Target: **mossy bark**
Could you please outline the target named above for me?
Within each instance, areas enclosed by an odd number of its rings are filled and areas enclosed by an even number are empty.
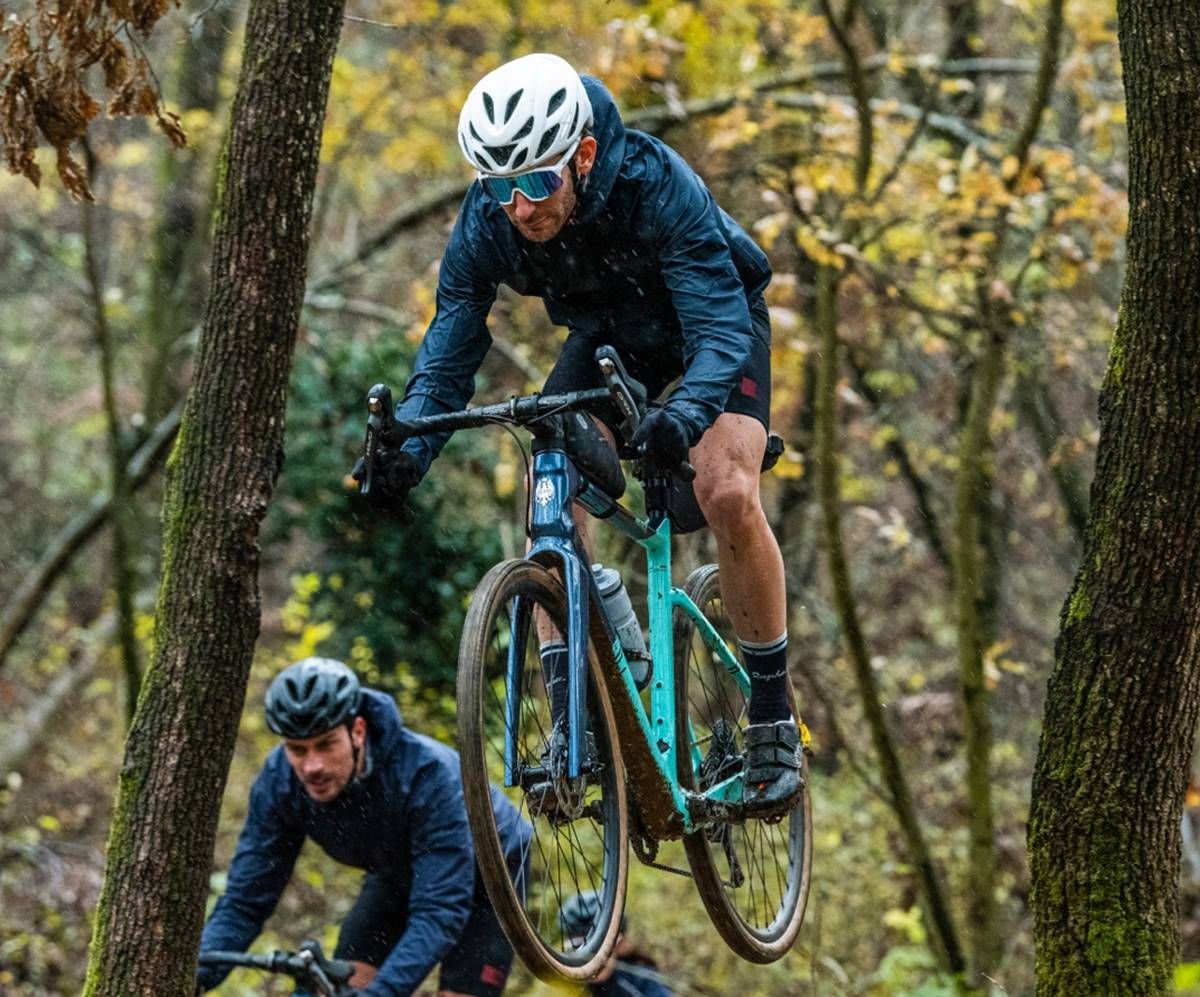
[[[966,416],[959,442],[955,505],[954,583],[957,609],[959,670],[964,702],[969,836],[967,886],[967,919],[972,969],[977,975],[992,972],[999,948],[995,900],[996,858],[990,763],[993,737],[984,672],[984,653],[990,627],[987,617],[995,609],[985,605],[984,564],[981,557],[982,507],[989,499],[990,422],[1004,369],[1004,341],[1000,331],[986,330],[974,373]]]
[[[1126,89],[1130,168],[1128,259],[1118,322],[1100,403],[1101,431],[1083,561],[1063,610],[1033,786],[1029,837],[1039,995],[1142,995],[1170,993],[1177,952],[1179,825],[1200,703],[1200,336],[1200,35],[1200,5],[1182,0],[1120,0],[1118,26]]]
[[[312,201],[329,80],[343,12],[341,0],[255,0],[249,14],[245,50],[221,186],[220,217],[214,243],[211,287],[192,385],[168,471],[164,507],[164,557],[155,633],[155,651],[127,742],[85,987],[88,997],[141,997],[194,994],[196,957],[220,802],[239,720],[259,619],[257,534],[281,462],[286,391],[303,291]]]

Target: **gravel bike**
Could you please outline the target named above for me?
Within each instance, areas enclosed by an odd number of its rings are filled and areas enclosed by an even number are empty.
[[[645,389],[628,375],[612,347],[601,347],[595,355],[606,387],[557,394],[514,397],[506,402],[396,422],[390,390],[379,384],[369,393],[363,492],[369,492],[376,447],[394,446],[407,437],[492,425],[523,427],[533,435],[527,556],[494,565],[474,591],[461,639],[457,683],[459,747],[467,810],[483,880],[507,935],[524,962],[541,978],[591,979],[604,965],[616,940],[624,908],[629,844],[642,862],[657,866],[658,842],[681,838],[699,894],[719,934],[738,955],[759,963],[773,962],[791,949],[802,922],[810,885],[811,820],[806,757],[802,769],[806,787],[790,812],[770,820],[742,816],[742,733],[747,723],[748,675],[737,657],[734,633],[723,607],[717,565],[701,566],[678,588],[671,581],[671,526],[694,500],[686,464],[667,476],[634,461],[647,498],[644,517],[619,502],[627,482],[611,445],[588,446],[582,413],[615,410],[623,439],[630,440],[647,408]],[[618,632],[577,534],[575,504],[644,548],[648,579],[649,667],[644,692],[634,677],[647,670],[625,626]],[[511,879],[489,799],[489,782],[500,784],[534,828],[523,876]],[[553,716],[539,649],[548,627],[565,639],[568,660],[566,718]],[[568,935],[557,915],[566,897],[592,889],[603,899],[590,930],[583,937]],[[783,442],[774,436],[768,452],[777,457]],[[637,458],[624,443],[619,456]],[[800,724],[806,752],[809,732]]]
[[[200,953],[199,964],[226,967],[249,967],[272,973],[284,974],[292,977],[298,991],[313,997],[347,997],[355,992],[348,984],[355,967],[347,961],[326,958],[318,942],[306,939],[295,952],[277,951],[267,954],[215,950]]]

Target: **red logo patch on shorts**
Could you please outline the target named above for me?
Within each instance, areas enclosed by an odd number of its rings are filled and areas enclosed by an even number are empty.
[[[485,964],[482,969],[480,979],[486,985],[498,987],[503,986],[506,979],[507,974],[503,969],[489,964]]]
[[[756,381],[744,375],[741,380],[740,389],[742,394],[751,398],[757,398],[758,392],[758,386]]]

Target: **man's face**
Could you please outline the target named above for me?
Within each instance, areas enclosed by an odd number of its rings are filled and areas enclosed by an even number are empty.
[[[558,235],[566,224],[575,208],[577,200],[577,191],[568,166],[564,164],[562,168],[564,184],[550,196],[540,201],[531,201],[519,191],[515,193],[513,202],[503,206],[508,219],[525,239],[534,242],[546,242]],[[596,139],[589,136],[582,139],[574,157],[577,172],[580,177],[587,176],[594,163],[596,148]]]
[[[356,717],[349,730],[344,724],[322,734],[306,739],[284,739],[285,754],[293,770],[311,799],[320,803],[329,802],[336,798],[349,782],[354,774],[356,750],[361,764],[366,727],[364,717]]]

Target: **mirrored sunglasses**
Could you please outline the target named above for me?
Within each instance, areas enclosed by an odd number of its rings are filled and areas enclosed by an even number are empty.
[[[478,177],[486,194],[502,206],[511,204],[517,191],[532,202],[542,201],[554,194],[564,183],[563,170],[580,145],[578,138],[552,166],[544,167],[511,177],[499,177],[479,172]]]
[[[549,197],[562,187],[564,181],[560,167],[541,169],[512,177],[498,177],[480,174],[479,178],[485,192],[494,200],[501,205],[511,204],[517,191],[532,202],[539,202]]]

